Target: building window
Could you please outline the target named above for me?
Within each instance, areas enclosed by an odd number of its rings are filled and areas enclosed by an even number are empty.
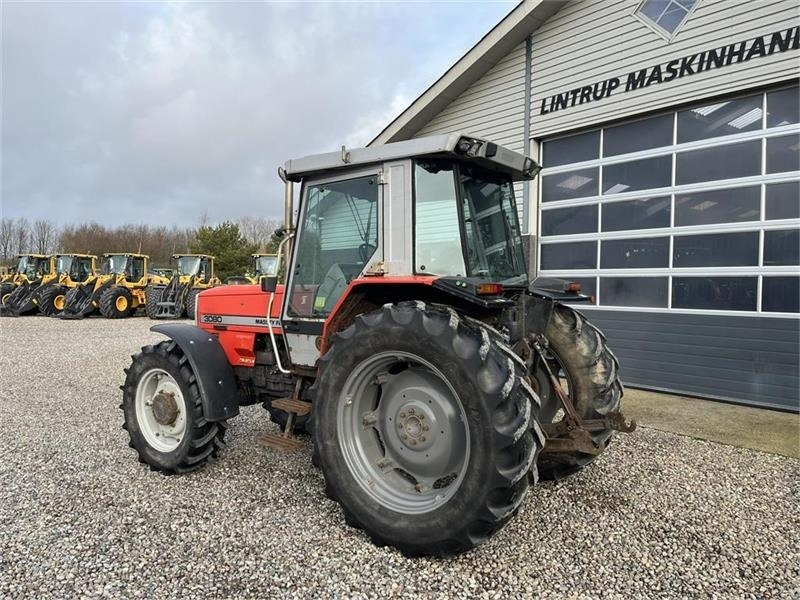
[[[643,20],[656,28],[656,30],[666,35],[666,37],[671,38],[687,18],[690,12],[697,2],[697,0],[643,0],[636,11],[636,15]]]
[[[756,94],[720,100],[542,142],[543,167],[541,180],[540,275],[586,282],[598,308],[729,312],[772,315],[798,312],[796,294],[800,261],[800,119],[796,114],[800,87],[792,85]]]

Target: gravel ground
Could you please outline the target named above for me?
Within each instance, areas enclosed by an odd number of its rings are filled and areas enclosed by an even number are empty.
[[[338,506],[324,497],[321,474],[311,466],[309,444],[301,451],[287,455],[260,447],[254,439],[271,425],[261,407],[248,407],[231,424],[228,448],[221,459],[200,473],[167,478],[138,464],[121,427],[120,386],[131,353],[144,343],[160,339],[146,319],[65,321],[31,317],[0,321],[0,598],[142,597],[147,598],[334,597],[462,597],[497,598],[520,597],[685,597],[800,598],[800,520],[798,510],[800,461],[640,428],[634,435],[622,436],[597,463],[568,481],[540,485],[528,495],[519,515],[497,536],[476,550],[451,560],[407,559],[391,548],[375,548],[362,533],[346,526]]]

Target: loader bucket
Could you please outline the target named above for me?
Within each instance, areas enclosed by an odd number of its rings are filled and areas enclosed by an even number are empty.
[[[179,308],[178,304],[174,302],[159,302],[157,305],[157,313],[154,318],[173,319],[180,317],[178,313]]]
[[[192,282],[180,283],[179,276],[175,275],[172,279],[161,291],[159,300],[156,304],[156,312],[150,317],[157,319],[171,319],[180,318],[185,308],[185,300]]]
[[[63,311],[58,314],[58,318],[72,320],[85,318],[95,311],[95,307],[93,303],[93,286],[85,285],[78,285],[67,293],[65,306]]]
[[[34,301],[35,293],[41,285],[41,280],[35,280],[34,282],[28,283],[24,283],[15,288],[11,295],[0,311],[0,316],[12,316],[16,317],[37,311],[37,305]]]

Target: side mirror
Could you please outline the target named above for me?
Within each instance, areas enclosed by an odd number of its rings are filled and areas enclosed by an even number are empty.
[[[260,278],[261,290],[266,293],[274,293],[277,287],[278,280],[278,276],[264,276]]]

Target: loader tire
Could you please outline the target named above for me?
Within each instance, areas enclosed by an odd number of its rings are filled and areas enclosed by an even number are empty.
[[[134,356],[131,366],[125,370],[126,378],[122,388],[123,396],[121,407],[124,414],[123,428],[129,433],[129,445],[138,453],[139,461],[158,471],[168,475],[190,472],[201,468],[218,455],[224,446],[224,438],[227,427],[226,421],[210,422],[204,418],[200,393],[195,375],[184,353],[174,341],[168,340],[155,345],[146,346]]]
[[[554,375],[561,372],[562,381],[566,380],[565,390],[569,393],[576,411],[584,419],[598,419],[618,409],[624,391],[618,376],[619,363],[607,345],[605,336],[579,312],[565,305],[556,304],[553,315],[545,333],[548,343],[548,362]],[[538,472],[540,480],[558,480],[573,475],[598,457],[579,452],[559,454],[540,453],[538,463]],[[542,402],[541,423],[550,423],[555,420],[561,405],[551,388],[547,375],[540,366],[533,375],[535,386]],[[613,435],[612,429],[592,433],[593,440],[605,449]]]
[[[112,286],[105,290],[102,294],[99,301],[99,310],[103,317],[111,319],[119,319],[129,316],[133,301],[131,294],[126,288],[119,286]]]
[[[158,304],[161,300],[164,289],[164,286],[155,286],[151,285],[146,288],[146,298],[145,309],[147,316],[151,319],[156,319],[158,312]]]
[[[454,311],[420,302],[403,302],[357,317],[352,325],[335,336],[333,345],[320,361],[314,416],[315,459],[324,474],[327,495],[342,506],[346,523],[364,530],[376,545],[393,545],[407,556],[451,556],[465,551],[487,540],[515,515],[530,485],[528,472],[536,469],[536,458],[545,440],[537,424],[539,401],[524,379],[525,365],[494,340],[482,326],[460,318]]]
[[[186,309],[187,317],[193,320],[196,320],[196,316],[197,298],[198,294],[204,290],[197,289],[193,290],[190,290],[188,295],[186,299]]]
[[[38,306],[41,313],[47,316],[54,316],[61,312],[64,308],[68,291],[66,287],[56,284],[51,284],[45,286],[37,292]]]
[[[14,290],[14,285],[10,283],[4,283],[0,285],[0,305],[4,305],[10,296],[12,291]]]

